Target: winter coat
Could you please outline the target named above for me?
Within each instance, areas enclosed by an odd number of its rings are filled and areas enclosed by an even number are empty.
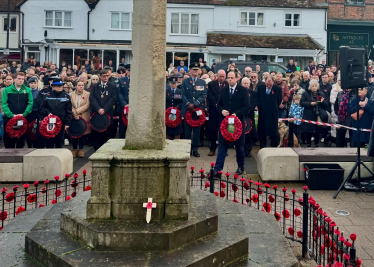
[[[72,92],[70,96],[71,98],[72,110],[75,110],[78,116],[84,119],[87,123],[87,129],[84,134],[85,135],[91,133],[91,128],[89,124],[90,118],[90,103],[89,99],[90,93],[84,90],[82,94],[82,99],[80,103],[80,106],[76,106],[76,98],[77,94],[76,91]],[[73,119],[74,119],[73,115],[72,118]]]
[[[304,92],[300,101],[300,106],[304,108],[303,115],[303,120],[317,121],[318,116],[320,117],[321,121],[327,123],[328,121],[328,115],[326,110],[329,102],[324,99],[323,103],[318,103],[315,107],[310,104],[317,101],[317,99],[312,99],[312,93],[309,89],[308,91]],[[302,122],[301,129],[306,132],[315,132],[319,126],[310,123],[306,123]],[[324,94],[318,90],[317,93],[317,97],[325,98]]]

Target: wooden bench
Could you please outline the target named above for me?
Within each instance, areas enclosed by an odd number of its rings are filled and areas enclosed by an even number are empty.
[[[260,176],[265,181],[304,181],[304,176],[303,165],[306,163],[337,163],[344,169],[346,174],[351,170],[356,160],[357,148],[264,148],[259,151],[257,164]],[[373,172],[373,158],[367,156],[367,150],[361,148],[361,159],[365,162],[367,167]],[[362,168],[361,169],[362,176],[370,176],[370,173],[366,169]]]
[[[72,153],[67,149],[0,149],[0,182],[33,182],[36,180],[41,180],[52,179],[56,175],[63,177],[65,173],[71,173],[73,170],[73,162]]]

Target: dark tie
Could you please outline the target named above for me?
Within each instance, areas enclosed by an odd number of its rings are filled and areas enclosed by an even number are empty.
[[[230,100],[232,98],[234,90],[233,88],[230,88]]]

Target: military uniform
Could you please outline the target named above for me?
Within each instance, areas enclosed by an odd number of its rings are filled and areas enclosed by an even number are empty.
[[[121,139],[125,139],[126,137],[127,126],[123,124],[122,117],[122,113],[125,106],[129,104],[129,96],[130,78],[131,77],[127,76],[119,79],[118,96],[118,101],[117,110],[119,114],[120,118],[119,119],[119,138]],[[131,65],[129,64],[125,66],[126,69],[130,71],[130,69]]]
[[[204,110],[205,106],[205,101],[207,94],[206,84],[205,81],[199,78],[194,78],[190,77],[189,79],[185,79],[182,83],[182,99],[183,101],[182,114],[183,117],[189,108],[192,112],[196,108],[200,108]],[[194,156],[199,157],[198,149],[200,142],[200,133],[201,127],[195,127],[193,128],[185,122],[185,139],[191,139],[191,133],[193,130],[193,135],[191,151]],[[200,68],[198,63],[194,63],[190,65],[190,69],[197,70]],[[197,121],[198,117],[194,112],[193,119]]]
[[[169,107],[174,107],[180,110],[181,110],[182,106],[183,106],[182,95],[182,90],[177,88],[173,90],[169,85],[166,90],[166,109],[171,108]],[[175,127],[166,127],[166,134],[172,137],[173,139],[176,135],[180,135],[183,131],[183,127],[182,122],[179,126]],[[169,79],[170,83],[177,83],[177,77],[172,77],[170,78]]]

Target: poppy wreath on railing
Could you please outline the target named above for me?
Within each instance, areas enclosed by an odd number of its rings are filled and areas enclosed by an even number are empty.
[[[128,126],[128,121],[129,107],[124,107],[123,112],[122,110],[122,115],[121,117],[123,122],[125,126]]]
[[[60,118],[54,115],[49,115],[43,119],[40,124],[39,128],[40,134],[46,138],[52,138],[56,137],[61,130],[62,126],[62,122],[61,122]],[[55,117],[56,121],[55,123],[50,123],[50,119],[54,119]]]
[[[179,126],[182,121],[181,112],[178,108],[173,107],[169,107],[165,112],[165,125],[168,127],[174,128]],[[175,114],[172,113],[172,110],[175,110]]]
[[[35,125],[37,122],[37,120],[35,120],[29,123],[28,124],[27,128],[26,135],[29,139],[35,141],[36,139],[36,129]]]
[[[26,118],[18,116],[14,116],[13,118],[9,120],[6,127],[6,131],[12,139],[13,138],[20,138],[26,132],[28,124]],[[18,125],[18,121],[22,121],[22,125]]]
[[[196,114],[200,111],[201,111],[201,115],[198,115],[198,119],[196,120],[193,119],[193,113],[190,111],[186,111],[185,118],[186,123],[193,128],[202,126],[205,122],[206,120],[205,113],[202,109],[198,108],[195,109],[196,113]]]
[[[226,116],[223,120],[221,124],[220,129],[222,135],[225,140],[228,141],[232,142],[238,140],[242,134],[243,130],[243,127],[241,122],[240,119],[235,116]],[[229,124],[229,119],[232,118],[234,119],[234,124]]]

